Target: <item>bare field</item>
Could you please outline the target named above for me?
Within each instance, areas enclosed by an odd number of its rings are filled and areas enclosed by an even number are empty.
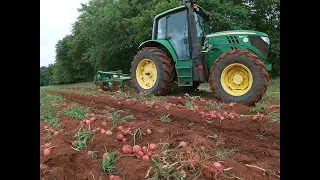
[[[86,179],[91,180],[109,179],[111,175],[119,176],[115,178],[130,180],[155,179],[238,179],[246,180],[269,179],[280,179],[280,79],[271,80],[266,94],[260,102],[254,106],[250,107],[239,104],[225,104],[213,99],[207,84],[202,84],[199,91],[189,94],[170,94],[164,97],[158,97],[150,95],[140,95],[131,90],[115,92],[99,92],[92,83],[81,83],[77,84],[45,87],[40,87],[40,179]],[[138,145],[142,148],[141,152],[123,153],[123,145],[135,146],[139,151]],[[218,162],[223,166],[218,171],[211,168],[214,162]],[[182,146],[181,142],[186,142],[186,147]]]

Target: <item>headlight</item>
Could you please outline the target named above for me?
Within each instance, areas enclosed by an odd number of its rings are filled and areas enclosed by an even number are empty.
[[[270,43],[270,41],[268,37],[261,37],[261,39],[269,45]]]

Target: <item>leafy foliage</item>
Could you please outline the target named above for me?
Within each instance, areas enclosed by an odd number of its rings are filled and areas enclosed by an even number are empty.
[[[82,131],[78,132],[77,137],[77,141],[75,141],[75,148],[80,149],[87,147],[87,143],[89,139],[90,139],[93,134],[93,132],[91,131],[85,130],[83,129]]]
[[[116,155],[118,151],[114,151],[110,153],[107,157],[103,158],[102,165],[102,167],[103,171],[108,172],[109,176],[110,175],[118,174],[121,170],[120,168],[118,171],[114,172],[114,171],[116,168],[116,162],[122,157],[120,156],[116,157]]]
[[[89,113],[89,108],[83,108],[81,107],[77,104],[72,104],[72,106],[70,107],[65,109],[64,112],[67,115],[74,119],[78,120],[82,120],[84,117],[85,119],[86,113]]]
[[[55,65],[51,64],[47,67],[44,66],[40,67],[40,86],[45,86],[54,84],[53,83],[53,72],[54,66]]]

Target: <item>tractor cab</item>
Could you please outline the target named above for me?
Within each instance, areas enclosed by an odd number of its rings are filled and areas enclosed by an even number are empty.
[[[190,32],[190,25],[188,16],[189,10],[186,6],[180,6],[173,9],[169,10],[157,15],[154,19],[153,27],[152,40],[168,40],[176,51],[177,57],[178,59],[191,58],[191,46],[190,41],[191,43]],[[197,36],[202,47],[204,44],[205,35],[208,33],[208,29],[206,21],[209,20],[209,15],[204,9],[197,5],[193,5],[193,9],[194,7],[196,26]]]

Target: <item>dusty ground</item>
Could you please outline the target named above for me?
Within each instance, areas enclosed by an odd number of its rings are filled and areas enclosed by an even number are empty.
[[[74,102],[82,107],[90,107],[89,115],[85,119],[96,118],[90,123],[90,130],[100,127],[106,130],[110,128],[112,124],[107,118],[105,110],[111,108],[115,110],[122,110],[121,117],[128,115],[133,115],[135,119],[129,119],[124,123],[118,123],[112,131],[112,135],[103,134],[97,131],[92,137],[93,141],[79,151],[72,144],[79,129],[89,129],[87,125],[80,125],[81,120],[77,120],[63,113],[59,113],[60,125],[59,135],[47,138],[50,133],[43,128],[47,124],[40,120],[40,163],[46,166],[40,170],[40,179],[108,179],[110,175],[102,170],[102,156],[106,149],[110,153],[119,149],[117,156],[123,155],[121,150],[124,144],[133,145],[133,135],[125,134],[126,142],[117,141],[116,137],[120,132],[116,127],[120,125],[131,128],[131,133],[140,128],[144,133],[149,127],[152,131],[151,135],[146,134],[135,139],[135,143],[145,147],[152,143],[158,144],[158,149],[152,152],[151,158],[160,162],[172,165],[172,172],[162,174],[162,178],[167,175],[177,171],[186,173],[186,179],[214,179],[206,174],[206,166],[215,161],[220,161],[225,171],[217,179],[241,179],[246,180],[269,179],[280,179],[280,120],[275,121],[271,113],[280,113],[279,101],[272,106],[258,112],[265,115],[262,119],[252,120],[258,111],[249,112],[254,108],[236,104],[232,107],[228,104],[220,104],[208,98],[191,98],[180,96],[168,96],[160,102],[148,103],[138,99],[139,94],[129,93],[130,97],[122,98],[116,98],[116,92],[106,92],[94,93],[96,89],[86,88],[77,92],[77,88],[72,88],[67,91],[62,91],[61,89],[45,90],[51,94],[58,95],[64,98],[58,109],[61,112],[71,107]],[[121,156],[117,162],[115,171],[122,170],[117,174],[126,180],[143,180],[151,166],[148,178],[161,171],[151,159],[146,161],[133,155]],[[218,113],[226,112],[235,114],[233,121],[227,117],[223,120],[210,118],[209,113],[214,110]],[[181,141],[187,142],[187,149],[178,148],[163,155],[163,150],[177,147]],[[52,149],[51,155],[43,155],[44,143],[51,143]],[[160,114],[169,115],[171,121],[166,124],[159,119]],[[96,152],[96,158],[86,154],[88,151]],[[186,107],[186,102],[190,102],[193,107]],[[103,121],[108,122],[106,127],[102,126]],[[180,153],[180,158],[175,159],[171,157],[177,157]],[[168,142],[165,147],[163,142]],[[217,104],[211,107],[210,104]]]

